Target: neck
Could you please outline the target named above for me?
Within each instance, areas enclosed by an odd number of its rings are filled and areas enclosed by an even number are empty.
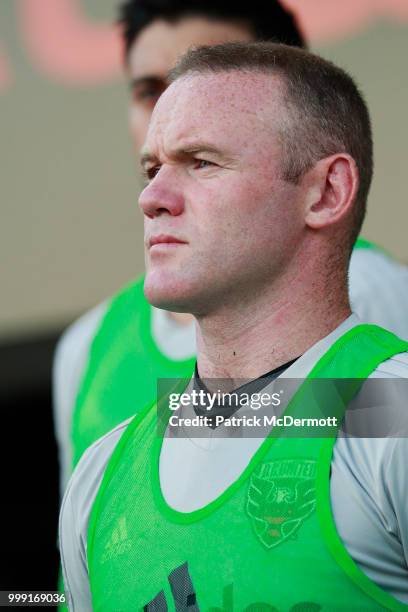
[[[287,279],[277,287],[267,289],[260,294],[255,292],[256,299],[234,300],[236,306],[232,307],[230,303],[208,315],[197,316],[198,325],[197,336],[197,367],[201,378],[227,378],[233,381],[238,379],[255,378],[301,355],[318,341],[326,336],[351,314],[345,278],[340,279],[338,274],[317,277],[319,282],[306,283],[301,271],[297,278]]]

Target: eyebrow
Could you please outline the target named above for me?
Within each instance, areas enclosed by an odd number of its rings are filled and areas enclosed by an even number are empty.
[[[215,146],[203,141],[196,141],[196,142],[171,150],[171,156],[177,159],[182,159],[182,158],[192,154],[203,153],[210,153],[216,155],[220,158],[225,158],[226,156]],[[158,160],[157,156],[152,153],[148,150],[142,150],[140,159],[140,163],[143,167],[150,162],[157,162]]]

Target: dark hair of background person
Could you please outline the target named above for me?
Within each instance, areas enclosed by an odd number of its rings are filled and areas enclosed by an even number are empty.
[[[255,40],[272,40],[294,46],[306,48],[306,42],[294,15],[275,0],[251,0],[242,4],[236,0],[126,0],[119,8],[118,23],[121,29],[125,46],[125,61],[127,60],[130,49],[141,30],[157,19],[163,19],[171,22],[175,22],[182,18],[197,16],[237,23],[247,26],[249,31],[252,31]]]
[[[305,50],[271,42],[256,42],[248,43],[232,42],[211,46],[202,46],[191,50],[181,57],[170,74],[170,82],[188,73],[213,73],[248,70],[277,75],[283,80],[287,120],[283,120],[280,132],[282,147],[282,175],[284,179],[295,183],[319,160],[334,154],[345,152],[352,156],[356,163],[359,173],[360,182],[355,205],[352,225],[349,235],[351,249],[360,231],[364,219],[367,199],[373,172],[373,145],[369,112],[362,96],[353,80],[345,71],[326,60]]]

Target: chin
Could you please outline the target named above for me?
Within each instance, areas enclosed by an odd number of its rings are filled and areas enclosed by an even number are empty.
[[[162,273],[150,272],[146,275],[144,286],[144,293],[147,300],[150,304],[158,308],[180,313],[191,312],[191,294],[186,285],[181,280]]]

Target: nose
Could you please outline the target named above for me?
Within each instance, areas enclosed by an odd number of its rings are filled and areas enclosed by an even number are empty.
[[[162,165],[156,175],[140,194],[139,201],[139,205],[146,217],[153,218],[165,213],[175,216],[180,215],[184,209],[184,199],[177,181],[176,173],[169,167]]]

